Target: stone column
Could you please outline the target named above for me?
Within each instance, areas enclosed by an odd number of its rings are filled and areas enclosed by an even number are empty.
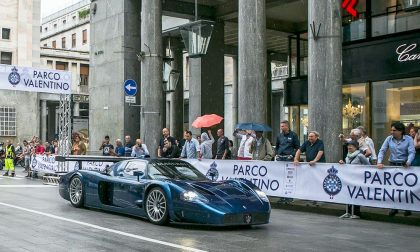
[[[141,63],[141,102],[142,104],[140,122],[140,135],[144,142],[148,147],[151,157],[156,157],[163,121],[163,107],[162,74],[162,58],[163,54],[162,47],[162,7],[161,0],[149,0],[147,1],[142,1],[141,10],[142,8],[141,29],[141,50],[145,52],[145,56]]]
[[[47,100],[41,100],[41,135],[40,137],[43,142],[47,140],[46,137],[47,139]]]
[[[233,62],[232,65],[232,112],[232,124],[234,128],[238,122],[238,61],[237,57],[232,57]]]
[[[239,62],[238,67],[238,93],[239,97],[238,106],[238,118],[239,122],[249,122],[266,123],[267,117],[267,64],[266,41],[266,23],[265,0],[242,0],[239,6],[238,23],[238,58]]]
[[[309,45],[308,60],[308,89],[309,129],[318,131],[324,143],[327,162],[336,162],[342,157],[342,148],[338,136],[342,130],[342,39],[341,1],[337,0],[327,0],[323,1],[313,0],[308,0],[308,33],[309,37],[308,41]],[[310,25],[314,22],[315,26],[315,34],[317,34],[319,25],[321,24],[318,38],[314,38]]]
[[[235,128],[238,123],[238,58],[236,57],[232,57],[233,62],[232,67],[232,95],[232,127]],[[228,138],[233,140],[235,148],[236,147],[238,147],[238,142],[240,141],[236,138],[231,136],[228,136]]]
[[[196,129],[191,127],[192,122],[199,116],[206,114],[217,114],[223,117],[224,111],[224,24],[218,21],[214,26],[214,27],[206,55],[201,56],[201,57],[189,58],[189,70],[190,74],[189,79],[189,125],[193,134],[196,135],[201,133],[200,129]],[[219,128],[223,128],[223,122],[216,127]],[[217,134],[213,133],[214,137]]]
[[[171,39],[171,48],[170,48],[172,56],[174,59],[171,64],[172,68],[180,73],[175,91],[170,94],[170,99],[171,103],[170,110],[170,129],[171,135],[177,138],[181,139],[183,136],[183,120],[184,112],[183,114],[184,105],[183,94],[184,90],[183,77],[183,45],[181,41],[173,39]]]
[[[47,136],[48,140],[53,140],[55,136],[55,133],[59,132],[55,130],[56,128],[56,116],[57,112],[56,111],[56,106],[58,106],[54,103],[48,106],[48,127]]]

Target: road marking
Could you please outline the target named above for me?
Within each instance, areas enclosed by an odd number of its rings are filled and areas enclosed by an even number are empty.
[[[21,180],[25,178],[23,177],[17,176],[13,177],[7,176],[3,176],[1,177],[0,178],[1,179],[8,179],[17,180]]]
[[[186,251],[201,252],[206,252],[206,251],[189,247],[184,246],[155,239],[142,236],[111,229],[88,223],[83,222],[70,219],[38,211],[9,204],[1,202],[0,201],[0,205],[32,213],[36,214],[41,215],[55,219],[64,221],[81,225],[81,226],[85,226],[121,235],[141,240],[159,244],[167,246],[181,249]]]
[[[57,188],[57,186],[49,185],[0,185],[0,188]]]

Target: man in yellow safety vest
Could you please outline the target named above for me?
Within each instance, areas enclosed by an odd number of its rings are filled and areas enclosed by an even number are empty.
[[[6,144],[5,159],[5,168],[6,172],[2,175],[5,176],[9,176],[9,169],[11,173],[10,176],[13,177],[15,176],[14,164],[15,152],[14,146],[12,144],[10,140],[6,140]]]

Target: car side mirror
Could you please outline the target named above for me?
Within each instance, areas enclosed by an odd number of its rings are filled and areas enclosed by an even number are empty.
[[[140,180],[138,179],[144,175],[144,172],[142,171],[135,171],[134,170],[133,175],[136,176],[138,181]]]

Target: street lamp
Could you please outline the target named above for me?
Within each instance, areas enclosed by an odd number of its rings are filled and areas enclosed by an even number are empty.
[[[163,68],[163,88],[164,92],[174,92],[176,88],[179,79],[180,73],[179,71],[173,69],[171,65],[171,61],[173,61],[173,58],[172,58],[166,57],[168,58],[163,58],[163,63],[164,61]]]
[[[214,25],[214,21],[202,20],[196,20],[198,21],[191,22],[180,26],[179,29],[186,48],[190,57],[199,57],[206,54],[207,50],[211,37]]]

